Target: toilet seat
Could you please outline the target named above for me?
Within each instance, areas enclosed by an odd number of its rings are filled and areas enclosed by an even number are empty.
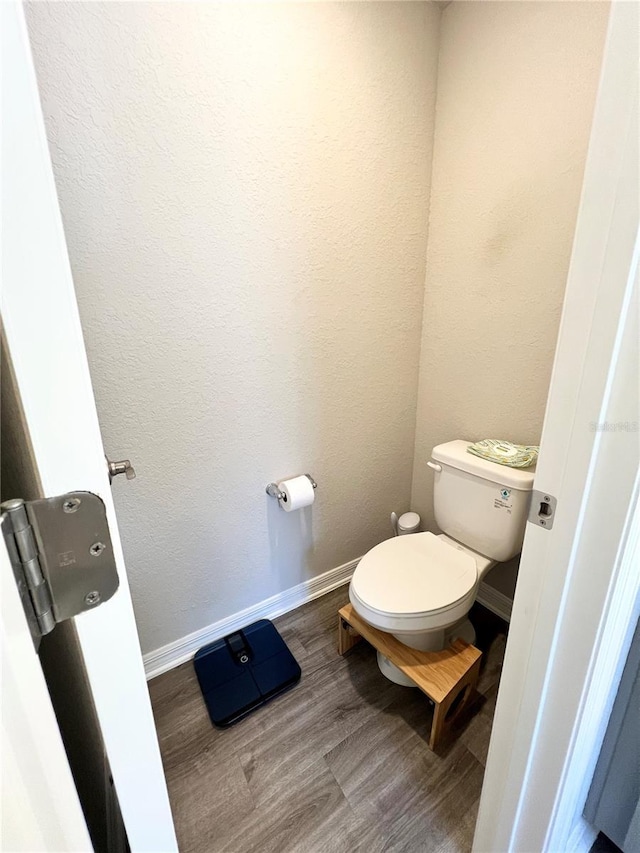
[[[470,554],[453,547],[431,533],[419,533],[389,539],[376,546],[361,559],[351,580],[350,597],[354,608],[370,624],[382,630],[394,633],[409,633],[445,627],[464,617],[474,601],[478,583],[478,570],[476,562]]]

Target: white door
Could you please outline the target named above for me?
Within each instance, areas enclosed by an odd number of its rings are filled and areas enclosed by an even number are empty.
[[[46,685],[15,584],[4,539],[0,538],[2,677],[2,724],[1,761],[2,819],[0,829],[0,850],[7,851],[88,851],[91,846],[89,836]]]
[[[2,182],[3,250],[2,315],[4,338],[20,403],[22,422],[30,447],[16,448],[15,466],[32,466],[41,496],[48,497],[79,489],[97,494],[105,504],[119,576],[119,590],[96,610],[75,617],[75,631],[104,747],[111,770],[129,842],[133,851],[173,851],[177,846],[138,639],[91,384],[22,7],[14,1],[0,4],[2,19]],[[77,802],[69,791],[69,772],[51,741],[51,707],[43,699],[43,683],[33,671],[38,659],[32,655],[20,685],[23,701],[34,708],[41,704],[50,724],[30,725],[31,758],[14,730],[11,758],[29,794],[47,783],[33,757],[54,754],[60,775],[50,778],[50,804],[60,833],[43,839],[43,847],[25,835],[23,849],[89,849],[86,833],[78,819]],[[3,598],[3,631],[17,632],[16,600]],[[9,657],[8,673],[20,673],[20,655],[30,658],[23,646],[8,644],[4,650]],[[1,560],[4,586],[8,570],[6,559]],[[18,797],[18,792],[8,791],[5,796]]]
[[[552,529],[544,516],[527,526],[474,843],[475,851],[588,851],[596,833],[581,816],[616,687],[640,608],[640,576],[637,563],[637,539],[640,532],[639,347],[640,290],[639,109],[639,3],[613,2],[558,341],[535,481],[536,490],[544,490],[536,506],[548,495],[558,499]]]

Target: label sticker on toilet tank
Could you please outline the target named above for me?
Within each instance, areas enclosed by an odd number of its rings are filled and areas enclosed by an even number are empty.
[[[512,503],[510,500],[511,490],[504,488],[500,492],[500,497],[494,499],[494,508],[501,509],[505,509],[509,515],[512,511]]]

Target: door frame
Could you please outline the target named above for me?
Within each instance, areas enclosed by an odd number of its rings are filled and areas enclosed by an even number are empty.
[[[131,849],[137,853],[177,851],[177,843],[144,669],[90,376],[22,2],[6,0],[0,4],[2,22],[3,113],[2,188],[3,212],[3,257],[2,322],[31,452],[44,498],[76,490],[96,493],[105,505],[120,587],[110,600],[74,618],[75,630],[105,749]]]
[[[552,530],[528,523],[474,840],[474,851],[589,850],[597,832],[580,816],[639,610],[640,582],[635,562],[638,552],[638,251],[638,3],[613,0],[564,305],[542,436],[535,486],[559,500]]]

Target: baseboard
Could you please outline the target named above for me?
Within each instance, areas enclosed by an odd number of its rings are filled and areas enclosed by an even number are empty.
[[[506,621],[510,622],[513,603],[511,599],[485,582],[481,582],[478,592],[476,600],[492,612],[499,616]]]
[[[143,658],[147,681],[191,659],[199,648],[262,618],[273,619],[323,595],[350,581],[359,558],[313,578],[186,636],[147,654]]]

